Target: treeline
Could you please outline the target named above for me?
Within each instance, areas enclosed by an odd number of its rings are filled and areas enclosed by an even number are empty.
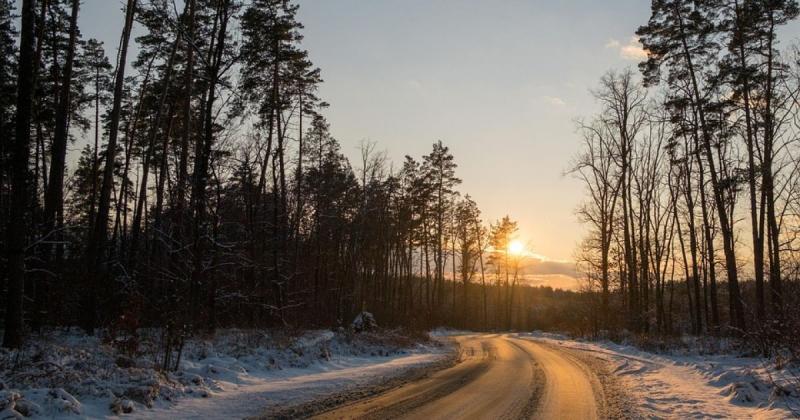
[[[581,266],[596,297],[599,328],[663,334],[679,333],[753,335],[784,341],[800,332],[798,233],[800,229],[799,125],[800,55],[796,47],[779,48],[780,28],[798,18],[797,1],[700,0],[652,1],[652,18],[636,32],[648,58],[639,65],[640,77],[630,71],[606,73],[594,93],[601,111],[578,124],[584,142],[571,170],[585,185],[588,197],[578,212],[590,231],[578,253]]]
[[[472,328],[506,328],[533,323],[525,309],[535,291],[521,286],[518,257],[509,255],[508,244],[515,237],[516,224],[507,218],[487,227],[474,200],[457,192],[456,162],[440,141],[421,159],[408,158],[396,169],[373,144],[364,144],[355,169],[342,153],[322,113],[327,104],[316,95],[322,75],[302,46],[302,25],[297,19],[298,7],[287,0],[148,0],[127,0],[120,15],[103,18],[120,20],[120,41],[111,61],[101,41],[83,38],[77,21],[82,11],[80,0],[23,0],[18,11],[11,0],[0,0],[0,38],[5,59],[0,64],[2,150],[0,154],[0,206],[4,255],[0,274],[3,290],[4,346],[19,347],[26,334],[50,326],[80,326],[90,334],[101,328],[112,336],[134,336],[139,328],[156,327],[163,331],[164,367],[168,366],[186,336],[225,326],[247,327],[347,325],[362,309],[376,313],[379,323],[424,328],[447,323]],[[82,138],[90,141],[71,152]]]

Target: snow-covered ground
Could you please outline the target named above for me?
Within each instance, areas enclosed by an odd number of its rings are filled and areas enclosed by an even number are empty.
[[[561,335],[536,332],[518,335],[522,338],[536,340],[553,345],[587,352],[610,363],[623,388],[630,394],[631,400],[640,402],[639,412],[646,417],[679,419],[694,418],[773,419],[797,418],[800,414],[800,393],[798,377],[800,369],[776,368],[776,361],[747,357],[738,357],[734,354],[702,354],[702,348],[678,350],[656,355],[631,346],[621,345],[606,341],[594,342],[573,340]]]
[[[60,330],[31,338],[21,352],[0,351],[0,419],[25,416],[44,418],[239,418],[258,415],[266,411],[298,406],[356,390],[374,388],[413,370],[437,365],[448,359],[451,349],[436,341],[414,340],[392,331],[351,333],[316,330],[293,334],[235,330],[219,331],[216,336],[187,342],[179,371],[164,373],[155,368],[152,349],[129,359],[99,338],[86,336],[76,331]],[[800,371],[777,366],[775,361],[748,357],[738,357],[733,349],[714,349],[717,354],[702,354],[703,346],[690,346],[658,354],[606,341],[594,342],[575,340],[559,335],[537,332],[517,334],[521,338],[535,340],[585,353],[607,361],[620,384],[644,416],[652,418],[745,418],[770,419],[797,418],[800,411]],[[466,332],[439,328],[430,335],[444,337]]]
[[[154,368],[152,355],[144,354],[130,359],[120,355],[113,347],[94,337],[88,337],[75,331],[57,331],[33,338],[20,353],[0,349],[0,419],[24,416],[34,417],[97,418],[119,417],[132,418],[238,418],[257,415],[267,408],[289,404],[294,405],[351,389],[368,386],[411,369],[438,363],[447,357],[449,349],[434,341],[419,343],[394,332],[352,334],[322,330],[308,331],[296,336],[276,335],[255,331],[226,330],[212,338],[187,342],[179,371],[163,373]]]

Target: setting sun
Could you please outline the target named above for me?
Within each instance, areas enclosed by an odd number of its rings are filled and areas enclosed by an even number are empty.
[[[525,249],[524,245],[521,241],[517,240],[513,240],[513,241],[509,243],[508,248],[509,253],[516,256],[520,256],[524,253]]]

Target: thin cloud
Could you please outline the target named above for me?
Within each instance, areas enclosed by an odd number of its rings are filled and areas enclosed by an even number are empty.
[[[562,107],[566,106],[566,102],[562,99],[558,97],[552,96],[542,96],[541,98],[550,104],[558,107]]]
[[[568,275],[556,274],[527,274],[523,276],[520,282],[531,286],[548,286],[554,289],[577,291],[581,289],[581,281],[578,279]]]
[[[424,88],[422,82],[416,79],[406,80],[406,84],[408,88],[416,90],[423,90]]]
[[[632,36],[625,45],[615,39],[611,39],[605,44],[605,48],[618,51],[620,57],[627,60],[634,61],[641,61],[647,59],[647,53],[643,48],[637,36]]]
[[[541,261],[531,265],[527,268],[526,272],[530,274],[545,275],[560,275],[578,279],[580,276],[577,270],[574,262],[548,261]]]

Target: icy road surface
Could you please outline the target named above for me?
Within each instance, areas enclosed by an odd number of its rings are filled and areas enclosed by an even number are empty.
[[[500,419],[538,418],[545,419],[594,419],[599,417],[598,406],[603,397],[595,375],[584,363],[569,354],[547,345],[506,335],[469,335],[454,337],[460,344],[462,361],[453,367],[439,371],[426,378],[408,383],[378,396],[342,406],[316,416],[321,419],[349,419],[353,418],[376,419],[398,418],[419,419],[459,419],[463,418]]]

